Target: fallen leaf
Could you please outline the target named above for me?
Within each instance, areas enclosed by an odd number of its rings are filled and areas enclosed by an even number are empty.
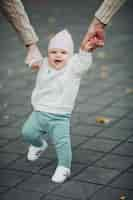
[[[97,54],[97,58],[99,58],[104,59],[105,57],[105,53],[103,52],[98,52]]]
[[[126,93],[129,94],[133,93],[133,88],[126,88]]]
[[[108,71],[109,67],[107,65],[104,65],[100,66],[101,71]]]
[[[57,20],[53,17],[49,17],[48,19],[48,23],[55,23],[56,21]]]
[[[103,116],[100,116],[96,117],[96,123],[102,124],[106,124],[110,123],[112,119],[110,118],[108,118]]]
[[[104,80],[106,80],[108,77],[108,72],[103,71],[103,72],[100,73],[100,78]]]
[[[126,196],[124,195],[123,194],[120,198],[120,200],[126,200]]]

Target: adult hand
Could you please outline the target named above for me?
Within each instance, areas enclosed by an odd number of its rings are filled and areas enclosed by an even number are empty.
[[[92,51],[99,47],[103,47],[104,46],[105,34],[105,29],[104,31],[105,25],[96,18],[94,18],[88,29],[88,31],[85,35],[82,43],[81,44],[81,48],[89,43],[89,46],[91,41],[91,49]]]
[[[42,60],[43,58],[37,45],[38,44],[30,44],[32,45],[28,45],[27,48],[27,56],[25,60],[25,63],[31,67],[33,69],[37,69],[41,66]]]

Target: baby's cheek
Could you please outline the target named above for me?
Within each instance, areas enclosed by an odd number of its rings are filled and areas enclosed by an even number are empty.
[[[65,64],[67,64],[70,58],[70,56],[65,59]]]

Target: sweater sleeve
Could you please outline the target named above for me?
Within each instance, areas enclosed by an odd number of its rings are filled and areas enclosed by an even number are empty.
[[[12,25],[17,32],[20,37],[25,45],[27,45],[35,43],[38,41],[38,38],[33,28],[27,15],[23,5],[21,1],[22,0],[0,0],[0,8],[3,14]]]
[[[103,2],[97,11],[96,10],[95,16],[104,24],[108,24],[108,23],[112,17],[119,9],[124,3],[126,0],[104,0]]]
[[[71,65],[72,73],[73,73],[78,76],[81,76],[83,74],[91,67],[92,63],[92,55],[91,53],[80,50],[79,53],[74,55],[71,60]]]

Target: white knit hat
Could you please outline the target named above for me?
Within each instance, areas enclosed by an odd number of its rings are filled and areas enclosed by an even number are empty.
[[[48,46],[48,50],[55,48],[63,49],[69,52],[71,56],[72,55],[73,55],[74,48],[74,44],[70,33],[65,29],[61,31],[54,36],[50,41]]]

